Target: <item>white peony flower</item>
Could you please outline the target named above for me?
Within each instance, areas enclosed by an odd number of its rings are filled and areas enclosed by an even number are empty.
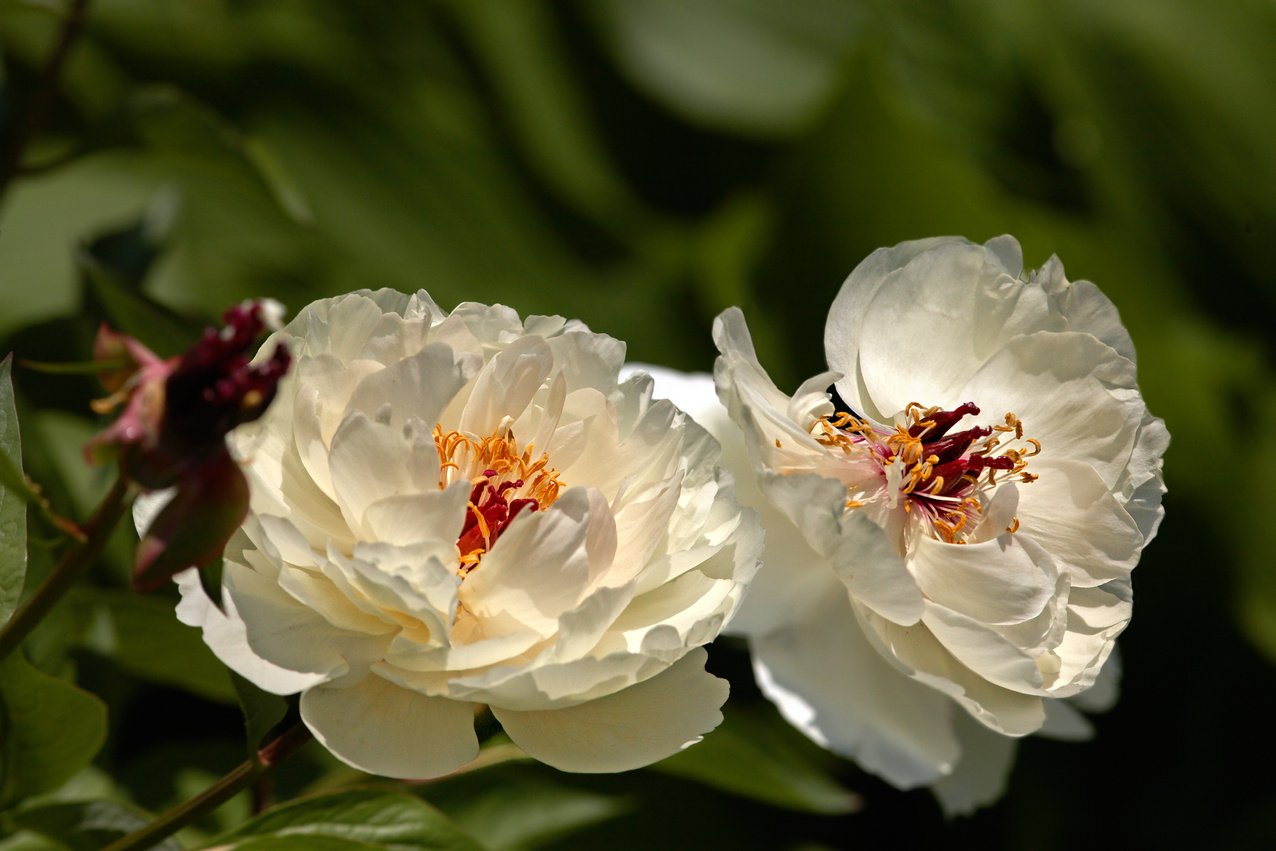
[[[465,304],[446,315],[422,292],[412,297],[385,290],[315,302],[272,339],[287,342],[297,362],[262,419],[231,434],[231,443],[252,484],[251,513],[225,552],[221,610],[206,597],[193,570],[180,576],[180,619],[203,628],[205,640],[226,664],[264,689],[279,694],[299,693],[302,718],[327,749],[356,768],[387,776],[424,778],[447,773],[476,756],[475,711],[486,704],[514,741],[533,757],[568,771],[619,771],[646,765],[677,751],[717,725],[729,686],[704,671],[704,649],[734,612],[759,558],[757,523],[744,523],[713,438],[667,401],[652,401],[649,378],[617,382],[624,344],[560,317],[530,317],[524,322],[508,307]]]
[[[912,242],[875,252],[851,274],[831,308],[824,340],[832,370],[806,381],[791,398],[778,390],[758,363],[742,314],[728,309],[716,323],[718,393],[738,428],[732,429],[709,393],[707,377],[662,378],[661,389],[722,439],[726,464],[737,469],[741,502],[758,508],[767,534],[764,564],[732,629],[749,635],[759,684],[788,720],[821,745],[848,756],[900,787],[932,785],[949,810],[967,810],[998,796],[1013,750],[1011,738],[1039,731],[1066,737],[1085,736],[1089,726],[1063,699],[1083,694],[1092,707],[1113,699],[1114,682],[1092,689],[1132,611],[1129,575],[1162,517],[1161,457],[1169,440],[1163,423],[1149,414],[1137,388],[1133,347],[1110,301],[1088,282],[1069,283],[1057,258],[1025,280],[1018,243],[1003,236],[982,246],[951,238]]]

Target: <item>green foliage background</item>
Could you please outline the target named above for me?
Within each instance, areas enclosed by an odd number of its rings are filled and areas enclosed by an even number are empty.
[[[715,646],[711,664],[734,683],[726,729],[667,764],[628,776],[584,779],[517,762],[422,787],[342,799],[343,813],[398,813],[405,827],[393,840],[354,830],[311,845],[241,830],[242,848],[463,847],[453,829],[490,848],[843,848],[947,839],[1043,850],[1096,841],[1151,846],[1269,847],[1276,834],[1276,786],[1237,782],[1241,767],[1270,765],[1276,696],[1276,566],[1271,555],[1276,473],[1276,276],[1269,258],[1276,238],[1276,7],[1263,0],[1072,0],[1068,3],[892,0],[486,0],[449,2],[305,0],[93,0],[48,120],[0,202],[0,352],[12,350],[25,465],[62,514],[84,518],[107,483],[78,454],[96,424],[84,403],[98,392],[86,378],[37,375],[20,362],[86,360],[93,330],[103,318],[171,355],[232,301],[270,295],[290,306],[362,287],[426,288],[445,307],[467,299],[572,316],[628,342],[631,358],[687,369],[712,368],[711,318],[729,304],[743,305],[771,373],[787,388],[821,368],[823,315],[844,276],[874,248],[921,236],[1016,234],[1032,267],[1057,252],[1072,278],[1094,280],[1117,304],[1139,350],[1141,382],[1151,410],[1169,423],[1167,522],[1136,572],[1136,618],[1123,639],[1124,697],[1088,744],[1025,740],[1007,795],[997,807],[946,825],[926,792],[899,793],[803,742],[757,696],[740,646]],[[243,736],[232,683],[194,635],[167,615],[172,600],[124,595],[130,540],[122,531],[100,571],[33,636],[21,682],[75,681],[109,705],[107,746],[64,787],[0,815],[0,850],[82,847],[56,838],[70,824],[121,824],[186,797],[239,761]],[[12,138],[60,25],[58,2],[0,0],[0,128]],[[359,779],[310,748],[279,778],[278,797],[340,788]],[[181,838],[196,843],[244,820],[250,803],[240,798]],[[56,532],[32,511],[30,576],[50,566]]]

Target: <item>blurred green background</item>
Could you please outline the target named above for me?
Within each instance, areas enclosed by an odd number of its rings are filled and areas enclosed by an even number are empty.
[[[1057,252],[1073,279],[1092,279],[1116,302],[1138,348],[1144,396],[1169,427],[1167,521],[1135,574],[1136,618],[1123,638],[1124,696],[1087,744],[1025,740],[1005,799],[973,817],[946,823],[926,792],[902,794],[794,740],[753,689],[740,646],[715,647],[712,664],[732,678],[737,740],[794,758],[793,792],[743,793],[703,766],[600,779],[571,777],[531,765],[435,785],[420,792],[494,847],[848,848],[962,839],[992,847],[1054,849],[1087,845],[1269,847],[1276,841],[1276,784],[1240,780],[1245,768],[1264,778],[1276,754],[1276,571],[1270,542],[1276,530],[1276,266],[1276,7],[1267,0],[1072,0],[1068,3],[886,0],[622,0],[449,2],[305,0],[92,0],[46,119],[0,199],[0,349],[34,360],[84,360],[95,324],[105,318],[170,355],[231,302],[268,295],[295,309],[313,299],[364,287],[426,288],[445,308],[467,299],[577,317],[628,342],[632,358],[697,371],[712,368],[711,319],[728,304],[743,305],[771,374],[787,389],[822,367],[823,315],[845,275],[874,248],[929,235],[1018,236],[1033,268]],[[108,699],[113,738],[79,789],[159,808],[232,766],[240,727],[228,682],[198,644],[174,634],[161,600],[105,608],[123,581],[128,543],[123,537],[93,590],[37,636],[36,656]],[[77,448],[95,427],[84,404],[96,391],[87,380],[41,375],[15,366],[28,467],[65,511],[83,516],[103,482],[81,469]],[[62,21],[63,2],[0,0],[0,127],[9,146],[29,109]],[[330,765],[312,755],[279,782],[302,789]],[[862,810],[847,815],[839,786],[861,794]],[[154,650],[160,633],[176,656]]]

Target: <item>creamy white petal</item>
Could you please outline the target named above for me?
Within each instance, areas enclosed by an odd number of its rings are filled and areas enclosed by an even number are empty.
[[[864,610],[856,610],[868,639],[913,678],[953,698],[974,717],[990,729],[1007,735],[1020,736],[1035,732],[1044,722],[1043,698],[1002,688],[967,667],[946,648],[924,624],[907,627],[897,625]]]
[[[845,510],[846,490],[837,480],[810,475],[766,476],[762,488],[772,502],[804,535],[808,544],[823,555],[838,577],[861,603],[884,617],[901,624],[915,623],[922,616],[923,596],[895,547],[881,528],[861,513]]]
[[[519,338],[506,348],[493,356],[481,373],[473,390],[469,395],[459,426],[460,430],[474,435],[487,435],[493,433],[505,418],[518,418],[548,377],[554,365],[554,358],[547,343],[541,337],[529,336]]]
[[[1020,623],[1038,615],[1055,596],[1057,571],[1054,563],[1044,551],[1024,545],[1024,537],[1019,534],[1003,534],[994,539],[982,542],[959,545],[927,537],[919,538],[909,561],[909,568],[925,596],[935,603],[986,624],[1001,625]]]
[[[1066,333],[1038,333],[1010,340],[981,366],[958,391],[960,396],[981,406],[980,420],[997,423],[1005,412],[1014,412],[1023,422],[1025,435],[1039,440],[1043,447],[1041,459],[1066,459],[1092,465],[1110,488],[1118,481],[1133,448],[1135,436],[1146,410],[1139,396],[1113,389],[1134,386],[1134,365],[1088,334]],[[942,404],[947,399],[927,403]]]
[[[828,363],[844,375],[837,383],[838,394],[859,414],[883,419],[899,408],[884,412],[871,409],[871,399],[859,383],[860,369],[859,358],[862,330],[868,307],[880,289],[907,263],[925,251],[948,246],[962,246],[966,241],[955,237],[935,238],[904,242],[892,247],[877,249],[853,270],[841,287],[830,308],[825,330],[825,351]]]
[[[468,482],[454,482],[447,489],[380,497],[368,505],[362,516],[363,527],[370,539],[390,544],[409,545],[427,538],[455,543],[460,534],[466,517],[470,486]]]
[[[1063,328],[1062,320],[1049,321],[1045,295],[1039,288],[1027,286],[977,245],[948,243],[918,255],[894,273],[867,304],[858,337],[857,381],[866,391],[864,414],[883,420],[914,401],[951,408],[967,400],[961,395],[964,381],[1013,337],[1042,329],[1043,325]],[[850,366],[830,358],[830,368],[844,371]]]
[[[437,491],[439,478],[439,456],[432,437],[428,435],[405,434],[403,429],[375,421],[357,410],[347,416],[333,438],[328,460],[334,494],[349,527],[365,537],[364,513],[372,503],[388,497],[404,496]]]
[[[1032,277],[1032,283],[1042,287],[1050,298],[1051,308],[1064,316],[1070,330],[1091,334],[1129,360],[1135,362],[1135,352],[1132,340],[1121,322],[1116,306],[1090,281],[1068,282],[1062,264],[1056,256],[1052,256]]]
[[[405,779],[427,779],[450,773],[475,758],[480,750],[474,731],[474,705],[460,701],[429,697],[400,687],[372,674],[347,687],[321,686],[307,690],[302,696],[300,704],[302,719],[322,744],[342,761],[360,770],[384,776]]]
[[[515,711],[492,705],[492,711],[514,743],[534,758],[565,771],[603,773],[625,771],[652,763],[697,742],[723,720],[720,709],[728,694],[728,683],[705,672],[703,668],[707,656],[702,649],[692,650],[661,674],[611,695],[564,709],[544,711]]]
[[[1045,700],[1044,706],[1046,717],[1045,722],[1037,735],[1062,741],[1083,741],[1093,737],[1093,727],[1081,712],[1064,699]]]
[[[262,575],[252,568],[227,560],[223,569],[224,589],[246,627],[247,640],[254,653],[276,665],[299,673],[321,675],[326,680],[349,672],[352,662],[359,663],[375,656],[384,639],[335,627],[316,612],[305,607],[280,587],[276,578]]]
[[[1017,748],[1017,739],[995,733],[962,713],[954,717],[954,728],[960,741],[961,757],[954,772],[933,785],[932,790],[947,816],[966,815],[997,800],[1004,793]]]
[[[547,511],[528,514],[511,523],[504,535],[461,586],[460,601],[469,611],[482,618],[504,615],[545,635],[552,634],[560,614],[574,607],[589,584],[591,573],[590,532],[593,524],[613,522],[609,514],[600,517],[591,507],[590,491],[580,488],[569,490]]]
[[[1168,448],[1170,437],[1163,421],[1145,412],[1125,474],[1118,482],[1114,492],[1124,503],[1125,508],[1138,525],[1143,536],[1145,546],[1154,537],[1164,515],[1162,499],[1166,490],[1162,472],[1164,454]]]
[[[432,342],[415,355],[396,362],[363,378],[351,396],[345,410],[345,417],[355,411],[401,429],[413,419],[430,427],[438,421],[439,413],[460,388],[466,384],[478,368],[477,357],[456,352],[449,346]]]
[[[298,672],[276,665],[257,655],[248,644],[245,627],[230,595],[223,595],[223,608],[219,609],[208,597],[203,589],[197,569],[189,568],[174,577],[182,597],[175,612],[181,623],[200,628],[205,642],[218,658],[231,669],[264,690],[276,694],[292,694],[322,683],[329,675],[325,672]]]
[[[922,622],[938,642],[959,662],[989,682],[1011,690],[1039,692],[1043,687],[1043,678],[1033,655],[1009,640],[998,631],[976,619],[928,601]]]
[[[726,631],[738,635],[763,635],[802,620],[806,611],[824,600],[844,594],[846,590],[825,557],[813,550],[800,530],[768,502],[758,506],[761,525],[765,530],[762,565],[750,585],[741,607]]]
[[[865,768],[903,789],[932,783],[952,770],[960,752],[950,724],[954,707],[945,696],[907,678],[885,661],[866,639],[844,594],[830,595],[787,628],[750,639],[758,684],[789,722],[819,744],[856,761]]]
[[[1127,577],[1137,563],[1143,546],[1143,535],[1134,521],[1111,493],[1091,466],[1076,461],[1043,459],[1031,467],[1041,478],[1021,487],[1018,514],[1021,523],[1018,535],[1027,536],[1047,550],[1069,574],[1073,587],[1091,587]]]

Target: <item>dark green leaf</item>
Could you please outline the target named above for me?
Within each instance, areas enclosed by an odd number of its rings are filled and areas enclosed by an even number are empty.
[[[234,851],[383,851],[385,846],[349,839],[325,836],[307,835],[296,835],[292,836],[272,836],[248,839],[229,847]]]
[[[482,847],[431,806],[408,794],[367,790],[356,790],[295,801],[270,810],[218,839],[219,843],[231,843],[253,837],[306,838],[326,837],[401,851],[481,851]],[[285,846],[289,848],[345,847],[313,844]]]
[[[92,239],[83,249],[84,253],[118,282],[134,292],[139,292],[149,272],[169,239],[180,202],[175,190],[167,189],[156,195],[141,218],[134,223],[121,229],[105,232]]]
[[[635,202],[606,155],[583,98],[580,81],[569,72],[553,23],[550,6],[509,0],[477,4],[453,4],[451,8],[491,77],[500,103],[517,129],[515,138],[522,143],[531,162],[568,203],[615,225],[637,213]]]
[[[479,771],[468,772],[430,784],[422,792],[461,827],[489,848],[500,851],[538,847],[587,827],[633,811],[638,803],[634,797],[620,797],[565,785],[555,779],[555,772],[542,766],[504,764]]]
[[[159,683],[176,686],[212,700],[229,703],[235,701],[235,693],[224,666],[203,643],[200,631],[183,624],[176,618],[172,601],[123,592],[84,588],[76,590],[74,600],[85,628],[83,643],[90,650],[112,659],[123,669],[140,677]]]
[[[230,677],[244,717],[247,749],[250,757],[255,759],[258,750],[269,732],[283,720],[288,710],[288,704],[284,697],[266,692],[238,674],[231,671]]]
[[[738,132],[766,136],[788,135],[806,127],[836,89],[846,53],[852,44],[863,12],[858,4],[827,0],[774,3],[769,0],[712,0],[690,3],[679,0],[610,0],[592,7],[618,63],[635,85],[692,121]]]
[[[748,798],[791,809],[824,814],[840,814],[855,811],[861,802],[858,796],[838,784],[828,773],[831,757],[794,730],[769,708],[728,707],[723,724],[705,737],[703,741],[655,765],[655,769],[689,778]]]
[[[96,851],[108,843],[146,825],[151,819],[145,814],[114,801],[89,801],[85,802],[59,802],[22,809],[11,816],[12,823],[17,827],[59,842],[72,851]],[[181,851],[181,846],[175,839],[168,839],[153,847],[153,851]]]
[[[7,623],[16,608],[25,579],[27,562],[26,541],[26,500],[22,494],[26,489],[21,470],[21,445],[11,377],[12,354],[0,361],[0,467],[7,473],[0,485],[0,624]],[[10,489],[14,483],[10,481],[15,475],[22,490]]]
[[[10,656],[0,666],[0,807],[55,788],[90,762],[104,741],[106,734],[106,706],[96,697],[67,682],[48,675],[32,667],[20,653]]]
[[[185,351],[198,337],[199,328],[181,319],[143,294],[133,291],[95,261],[91,255],[81,254],[80,269],[87,290],[113,327],[140,340],[162,356],[171,356]]]

